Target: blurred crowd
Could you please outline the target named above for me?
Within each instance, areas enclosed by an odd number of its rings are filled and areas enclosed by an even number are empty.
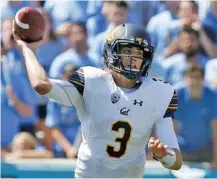
[[[101,0],[95,1],[71,1],[67,0],[37,1],[12,1],[6,0],[0,3],[1,13],[1,139],[1,157],[12,158],[76,158],[79,145],[81,141],[80,124],[75,107],[67,107],[37,94],[33,90],[28,79],[22,55],[14,42],[12,34],[12,21],[17,11],[22,7],[29,6],[38,8],[44,15],[46,22],[46,30],[42,45],[36,51],[36,55],[50,78],[62,79],[67,80],[72,72],[83,66],[103,67],[102,57],[104,40],[109,31],[120,24],[128,22],[141,25],[146,29],[150,36],[155,49],[155,53],[149,75],[167,81],[175,87],[179,100],[179,108],[174,117],[174,126],[182,153],[185,161],[204,162],[212,163],[212,167],[217,168],[217,1],[202,1],[105,1]]]

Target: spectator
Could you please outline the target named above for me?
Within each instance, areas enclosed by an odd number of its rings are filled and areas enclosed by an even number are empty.
[[[110,6],[111,5],[110,1],[105,1],[106,0],[102,1],[89,1],[88,4],[88,13],[91,13],[92,15],[92,16],[88,18],[87,23],[88,34],[90,38],[93,38],[98,34],[106,30],[106,29],[108,25],[107,19],[107,15],[108,15],[111,9]],[[96,8],[97,7],[99,8]]]
[[[64,51],[64,47],[59,37],[57,37],[51,25],[52,25],[51,19],[48,13],[42,10],[42,9],[40,10],[43,14],[46,22],[46,28],[45,33],[43,39],[44,43],[36,50],[36,54],[38,58],[40,63],[48,74],[49,70],[49,69],[52,62],[55,58],[57,56]]]
[[[1,22],[1,26],[2,24],[1,29],[2,33],[1,36],[1,40],[4,45],[4,49],[7,51],[13,48],[14,48],[14,44],[15,46],[12,34],[12,24],[13,18],[7,18]]]
[[[71,25],[70,33],[70,37],[69,38],[72,45],[72,48],[71,48],[63,53],[56,57],[51,66],[49,74],[50,74],[50,77],[54,78],[58,78],[62,73],[64,68],[67,64],[71,64],[78,68],[82,66],[100,66],[102,63],[97,55],[98,54],[93,53],[88,46],[87,42],[88,36],[86,26],[81,22],[77,22]]]
[[[64,46],[64,51],[65,51],[71,48],[71,43],[69,41],[70,31],[72,24],[69,20],[68,22],[66,22],[60,25],[55,31],[56,36],[59,36],[60,40],[61,38],[62,43]]]
[[[101,14],[102,6],[103,3],[107,1],[102,0],[98,1],[96,1],[88,0],[87,9],[87,10],[88,17],[94,16],[98,14]]]
[[[35,131],[35,124],[37,120],[38,116],[37,115],[37,107],[36,103],[37,99],[36,94],[33,90],[27,77],[27,73],[25,68],[24,66],[24,62],[21,55],[19,50],[17,49],[10,49],[7,54],[8,64],[6,65],[8,69],[4,72],[8,75],[10,75],[10,80],[6,81],[8,85],[8,97],[13,99],[10,100],[15,100],[14,95],[18,97],[20,97],[20,99],[24,104],[26,103],[31,109],[31,115],[25,116],[25,118],[23,117],[20,118],[20,130],[29,132],[34,135]],[[22,77],[24,81],[22,85],[24,87],[20,87],[20,83]],[[24,108],[23,111],[30,111],[28,110]],[[13,80],[14,82],[10,81]],[[18,93],[17,95],[15,94]]]
[[[94,39],[92,49],[95,52],[101,57],[103,52],[103,48],[105,39],[109,32],[117,26],[126,22],[128,15],[128,5],[126,1],[110,1],[110,6],[109,4],[110,11],[108,12],[109,14],[105,17],[107,17],[108,25],[109,23],[107,30],[97,35]]]
[[[129,5],[129,13],[127,21],[129,23],[137,24],[145,27],[150,19],[150,18],[159,13],[165,10],[165,5],[164,1],[128,1]]]
[[[174,55],[164,60],[163,65],[165,69],[166,73],[166,79],[169,83],[174,84],[183,80],[184,74],[184,72],[189,64],[200,65],[198,66],[204,67],[209,58],[201,54],[200,55],[199,46],[200,48],[199,39],[199,35],[198,31],[195,30],[189,26],[185,26],[181,32],[179,36],[179,41],[178,48],[180,52],[180,53]]]
[[[52,19],[53,24],[53,28],[55,29],[65,22],[70,21],[74,23],[74,22],[81,21],[85,23],[87,19],[87,15],[86,11],[87,7],[87,1],[79,1],[75,0],[71,1],[66,0],[62,1],[57,0],[54,0],[50,1],[46,1],[44,5],[44,9],[49,13]]]
[[[200,51],[205,55],[207,55],[211,57],[215,57],[216,55],[217,47],[215,47],[215,45],[212,41],[210,37],[213,37],[216,32],[208,28],[202,26],[202,22],[199,18],[198,8],[198,4],[194,1],[181,1],[178,10],[178,17],[180,17],[180,25],[176,26],[170,31],[175,32],[177,33],[175,34],[179,34],[182,29],[187,25],[190,26],[199,32],[200,36],[200,46],[201,44]],[[164,51],[164,55],[166,58],[176,53],[178,53],[178,48],[179,40],[178,38],[174,38],[167,48]]]
[[[208,1],[194,0],[198,3],[199,9],[199,15],[200,19],[204,19],[204,17],[206,14],[210,6],[210,2],[212,1]]]
[[[212,60],[211,60],[206,64],[205,71],[205,79],[207,83],[213,87],[217,92],[217,58],[216,58]]]
[[[10,153],[5,156],[7,159],[24,158],[52,158],[52,153],[38,145],[36,140],[30,133],[24,132],[20,132],[22,133],[18,133],[15,137],[14,135],[13,141],[11,146],[12,150],[11,153]]]
[[[8,67],[7,60],[5,57],[1,65],[1,77],[2,75],[1,84],[1,110],[3,111],[1,114],[1,125],[2,123],[1,132],[1,148],[7,150],[8,150],[14,136],[19,132],[20,128],[20,120],[28,120],[28,118],[32,116],[33,111],[33,107],[31,104],[29,97],[26,93],[28,94],[28,84],[25,78],[24,79],[22,75],[17,75],[10,79],[8,79],[12,76],[10,71],[8,71]],[[10,83],[7,82],[10,81]]]
[[[1,114],[1,155],[4,155],[5,152],[7,152],[14,136],[18,133],[19,129],[19,114],[17,114],[16,110],[13,110],[14,108],[10,106],[6,91],[6,81],[3,70],[4,63],[7,61],[6,52],[6,50],[3,43],[1,43],[1,71],[0,69],[1,75],[1,111],[5,111],[2,113]]]
[[[29,133],[34,133],[34,125],[37,119],[36,101],[36,97],[35,93],[32,88],[28,79],[25,66],[24,67],[24,62],[18,49],[15,48],[13,42],[13,38],[11,38],[12,30],[12,19],[8,19],[3,22],[3,34],[7,34],[7,38],[3,42],[3,46],[8,43],[12,45],[7,47],[7,52],[4,56],[4,62],[2,65],[2,71],[3,83],[5,94],[4,101],[2,101],[2,106],[4,106],[4,111],[8,111],[2,114],[2,120],[6,120],[4,125],[8,125],[8,118],[13,118],[20,123],[20,130],[25,130],[31,132]],[[5,131],[7,136],[13,135],[12,132]],[[4,129],[5,130],[9,129],[6,126]],[[11,139],[7,141],[11,142]],[[12,129],[13,130],[16,128]]]
[[[215,1],[210,1],[210,7],[205,16],[203,22],[204,26],[208,28],[213,29],[216,33],[217,31],[217,2]],[[214,39],[217,40],[217,32],[216,34],[215,32],[215,36]],[[216,40],[216,45],[217,43],[217,42]]]
[[[217,49],[216,51],[217,45],[217,2],[215,1],[210,1],[210,9],[208,10],[202,23],[205,29],[208,29],[206,30],[210,31],[214,33],[208,34],[209,37],[215,45],[211,46],[210,47],[212,51],[212,52],[211,56],[213,57],[217,57]]]
[[[191,66],[186,69],[185,74],[185,85],[180,86],[177,88],[177,92],[179,100],[179,107],[175,115],[174,122],[178,125],[177,133],[180,147],[184,161],[201,162],[212,162],[212,167],[217,168],[217,125],[216,94],[204,85],[204,70],[200,67],[195,66]]]
[[[80,124],[75,107],[70,107],[62,105],[54,100],[50,100],[47,107],[48,111],[48,113],[46,119],[46,124],[50,129],[51,127],[51,133],[54,140],[53,147],[54,156],[60,158],[58,157],[76,158],[77,154],[78,147],[79,145],[78,144],[74,144]],[[71,65],[66,65],[63,74],[59,77],[62,79],[68,81],[69,78],[74,71],[76,71],[75,68]]]
[[[40,9],[44,16],[46,21],[46,29],[45,34],[43,40],[44,41],[42,45],[36,50],[36,54],[38,58],[41,65],[42,65],[48,75],[52,61],[60,54],[64,51],[64,46],[62,43],[62,42],[59,37],[57,37],[51,25],[51,19],[48,13]],[[38,123],[38,128],[44,128],[45,126],[43,125],[46,115],[46,104],[48,100],[48,98],[38,95],[38,101],[37,99],[38,105],[38,112],[40,121]],[[45,138],[47,134],[48,135],[46,131]]]
[[[147,30],[151,38],[152,42],[152,44],[155,48],[155,52],[154,59],[160,61],[163,59],[163,54],[164,48],[168,46],[168,45],[174,37],[173,35],[169,33],[171,27],[176,26],[180,23],[177,16],[177,10],[179,3],[179,1],[165,1],[167,8],[167,9],[160,13],[152,17],[149,21],[147,26]]]

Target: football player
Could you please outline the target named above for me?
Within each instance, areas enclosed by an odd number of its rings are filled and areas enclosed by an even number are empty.
[[[83,67],[71,75],[69,81],[63,81],[48,78],[44,70],[39,63],[35,55],[34,50],[40,45],[40,41],[28,44],[20,40],[14,31],[14,37],[24,56],[29,78],[33,87],[37,93],[44,95],[66,105],[70,106],[74,105],[77,109],[81,124],[82,136],[83,140],[78,153],[78,158],[75,171],[75,178],[82,178],[90,177],[103,178],[112,178],[110,177],[123,178],[127,177],[134,178],[143,178],[146,155],[144,151],[147,144],[155,159],[161,162],[163,166],[169,169],[176,170],[180,169],[182,163],[182,159],[176,137],[173,128],[172,118],[174,113],[177,108],[177,96],[173,88],[170,84],[148,77],[148,70],[152,62],[153,50],[150,40],[144,29],[133,24],[123,24],[111,31],[106,39],[104,49],[103,56],[106,68],[102,69],[91,67]],[[149,138],[154,127],[157,136]]]

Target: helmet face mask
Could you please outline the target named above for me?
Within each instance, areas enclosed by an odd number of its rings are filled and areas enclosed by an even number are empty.
[[[147,72],[148,69],[151,64],[152,61],[153,51],[152,47],[142,44],[144,43],[138,44],[133,41],[129,41],[120,39],[117,39],[115,43],[107,49],[111,52],[108,56],[104,56],[107,67],[121,74],[127,78],[128,79],[133,79],[131,80],[137,79],[142,75]]]
[[[150,67],[152,61],[153,53],[153,47],[149,45],[145,38],[137,38],[135,31],[134,31],[129,34],[131,37],[118,38],[114,38],[114,40],[110,41],[106,41],[104,46],[104,50],[103,54],[105,63],[107,67],[116,72],[119,73],[128,79],[135,80],[139,78],[139,77],[143,75],[147,75],[148,68]],[[126,28],[129,24],[125,24],[127,25],[123,25],[121,26]],[[146,32],[143,30],[142,28],[142,32]],[[141,31],[141,28],[138,29]],[[134,25],[132,26],[136,28]],[[118,30],[116,30],[117,32],[118,34]],[[119,34],[120,36],[120,31]]]

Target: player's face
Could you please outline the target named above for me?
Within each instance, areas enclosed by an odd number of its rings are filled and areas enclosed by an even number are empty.
[[[141,66],[143,61],[143,49],[140,47],[125,45],[120,45],[120,48],[118,50],[118,54],[121,54],[121,57],[124,68],[129,70],[131,69],[133,71],[140,71]]]

